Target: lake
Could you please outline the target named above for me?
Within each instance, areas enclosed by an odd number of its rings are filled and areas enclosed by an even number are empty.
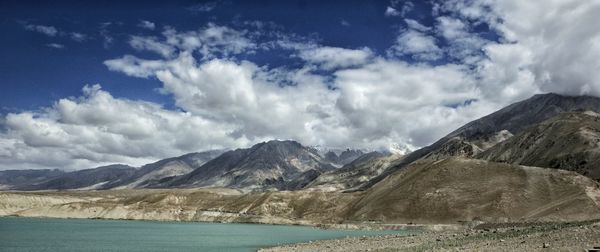
[[[305,242],[313,240],[342,238],[348,236],[352,236],[396,234],[408,234],[408,231],[377,231],[355,230],[326,230],[309,227],[253,224],[231,224],[188,222],[170,222],[148,221],[69,219],[32,218],[5,217],[0,219],[0,251],[148,251],[255,251],[259,248],[291,243]]]

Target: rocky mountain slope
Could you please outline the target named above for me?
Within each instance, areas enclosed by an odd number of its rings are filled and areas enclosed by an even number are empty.
[[[315,225],[322,224],[346,224],[351,225],[365,223],[379,224],[436,223],[458,224],[473,221],[504,222],[557,221],[576,221],[600,218],[600,184],[575,172],[522,166],[460,158],[451,158],[438,161],[425,160],[414,163],[383,181],[367,191],[348,193],[307,190],[244,193],[238,190],[213,188],[175,189],[152,189],[88,191],[38,192],[0,192],[0,215],[35,216],[81,218],[137,219],[196,221],[248,222]]]
[[[365,154],[363,151],[359,150],[349,149],[345,149],[347,150],[340,151],[339,150],[337,154],[334,150],[329,150],[329,151],[322,155],[325,159],[326,160],[334,164],[341,165],[345,165],[350,163],[364,154]]]
[[[65,174],[65,172],[57,169],[43,169],[39,170],[10,170],[0,171],[0,189],[13,189],[28,186],[35,185],[49,180],[60,176]]]
[[[306,147],[295,141],[282,141],[275,140],[267,142],[259,143],[248,149],[239,149],[227,152],[212,160],[188,174],[174,179],[163,184],[162,187],[219,187],[238,188],[250,190],[261,189],[298,189],[303,187],[323,172],[335,169],[332,165],[321,157],[316,150]]]
[[[58,176],[35,184],[29,184],[13,188],[11,189],[24,190],[58,190],[75,189],[88,190],[101,189],[105,188],[107,183],[118,183],[129,178],[131,176],[136,172],[136,168],[125,165],[110,165],[101,167],[70,172]]]
[[[358,201],[353,202],[347,211],[347,218],[355,220],[401,223],[452,223],[477,220],[489,222],[505,222],[582,220],[600,218],[600,184],[591,179],[570,171],[496,163],[487,161],[452,157],[438,161],[424,160],[415,162],[370,188]]]
[[[309,184],[307,188],[329,191],[342,190],[352,190],[361,186],[374,177],[381,174],[385,169],[401,160],[402,155],[394,154],[383,154],[379,152],[371,152],[361,156],[352,162],[339,169],[328,172],[322,174]]]
[[[190,173],[196,168],[215,158],[225,152],[221,150],[214,150],[202,152],[191,153],[177,157],[164,159],[151,164],[147,164],[141,167],[130,177],[124,181],[115,181],[108,184],[106,188],[139,188],[152,187],[164,180]]]
[[[514,163],[525,165],[555,168],[574,171],[600,181],[600,114],[592,112],[581,112],[579,113],[564,113],[528,128],[514,137],[495,146],[480,154],[478,158],[500,162]]]
[[[71,189],[86,190],[93,190],[117,188],[139,188],[148,187],[166,178],[170,178],[176,176],[186,174],[222,153],[223,151],[216,150],[204,152],[187,154],[179,157],[170,158],[162,160],[136,168],[124,165],[112,165],[76,171],[68,172],[57,170],[18,170],[0,171],[0,184],[3,188],[0,189],[21,190],[67,190]]]
[[[276,190],[291,190],[303,188],[322,173],[340,167],[345,163],[351,162],[364,152],[348,149],[330,155],[330,159],[321,157],[315,149],[303,146],[295,141],[270,141],[265,143],[260,143],[248,149],[240,149],[227,152],[220,150],[192,153],[177,157],[164,159],[138,168],[120,165],[105,166],[91,169],[69,172],[57,170],[26,170],[0,171],[0,190],[94,190],[136,188],[202,187],[222,187],[241,188],[251,190],[255,189]]]
[[[600,98],[589,96],[566,96],[551,93],[536,95],[526,100],[515,103],[491,114],[471,122],[452,132],[431,145],[424,147],[406,155],[401,162],[391,167],[359,189],[364,190],[372,186],[386,177],[413,162],[424,158],[437,160],[453,156],[472,157],[509,138],[513,135],[518,134],[532,125],[542,122],[563,112],[580,111],[589,111],[600,112]]]

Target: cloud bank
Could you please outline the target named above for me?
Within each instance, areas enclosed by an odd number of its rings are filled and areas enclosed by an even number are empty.
[[[403,24],[387,51],[380,55],[370,48],[345,48],[322,44],[255,23],[236,28],[210,23],[193,31],[180,31],[168,26],[158,36],[130,36],[131,53],[103,62],[109,69],[132,77],[156,79],[161,82],[160,92],[172,98],[177,109],[172,110],[150,102],[115,97],[97,85],[84,86],[81,97],[60,99],[53,106],[39,110],[7,114],[2,123],[4,130],[0,134],[0,168],[32,168],[53,167],[74,169],[115,162],[138,164],[187,152],[221,148],[246,147],[257,142],[270,139],[294,139],[308,145],[375,149],[410,150],[427,145],[467,122],[537,93],[552,92],[570,95],[600,95],[600,31],[595,26],[600,4],[593,1],[549,1],[543,5],[524,1],[452,0],[434,3],[432,26],[425,26],[417,20],[403,17],[415,7],[408,2],[401,6],[395,1],[381,14],[398,19]],[[261,65],[244,57],[274,50],[283,51],[301,63],[298,67]],[[494,38],[478,32],[478,26],[487,26],[498,35]],[[151,59],[134,55],[139,52],[150,52],[158,56]],[[199,6],[196,11],[209,11],[215,8]]]

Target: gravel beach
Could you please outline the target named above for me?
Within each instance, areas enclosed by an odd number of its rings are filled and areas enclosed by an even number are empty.
[[[400,236],[392,235],[376,237],[366,237],[319,241],[262,249],[262,252],[313,251],[586,251],[600,245],[600,222],[560,223],[528,224],[493,224],[481,225],[474,228],[461,231],[445,231],[439,232],[429,231],[408,236]]]

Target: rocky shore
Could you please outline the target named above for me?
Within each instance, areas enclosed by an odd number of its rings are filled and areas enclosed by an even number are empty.
[[[261,252],[315,251],[587,251],[600,246],[600,221],[591,221],[587,222],[559,223],[500,224],[483,224],[476,227],[462,230],[430,231],[408,236],[392,235],[373,237],[364,237],[317,241],[262,249]]]

